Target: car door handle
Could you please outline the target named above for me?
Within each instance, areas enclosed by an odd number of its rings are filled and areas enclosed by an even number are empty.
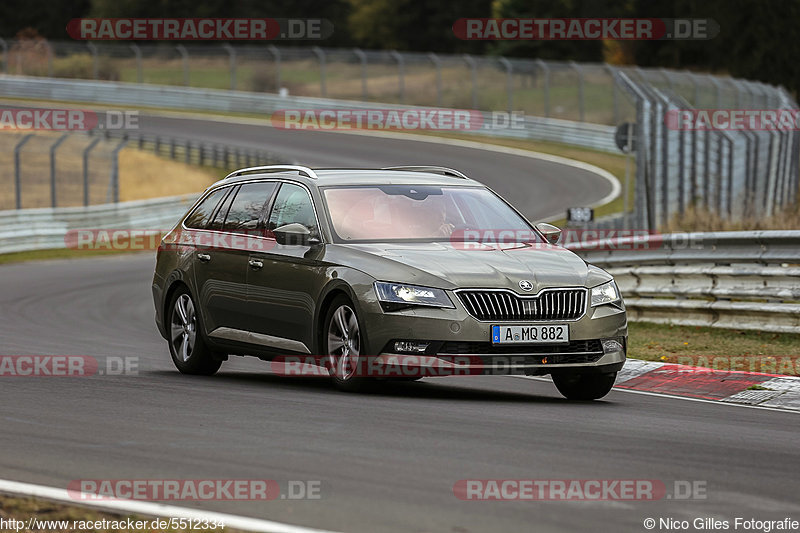
[[[256,270],[260,270],[259,269],[263,268],[263,262],[259,260],[249,259],[248,263],[252,269]]]
[[[201,262],[207,262],[211,260],[211,255],[209,254],[203,253],[199,253],[198,252],[197,257]]]

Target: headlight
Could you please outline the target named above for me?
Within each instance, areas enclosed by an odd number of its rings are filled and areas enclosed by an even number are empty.
[[[378,298],[382,303],[440,307],[453,308],[454,306],[444,290],[433,288],[411,285],[397,283],[375,282],[374,286]]]
[[[591,289],[591,306],[593,307],[605,304],[614,303],[620,301],[620,296],[619,291],[614,281],[613,280]]]

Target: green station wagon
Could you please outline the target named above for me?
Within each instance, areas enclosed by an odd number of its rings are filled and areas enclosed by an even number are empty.
[[[484,185],[453,169],[438,167],[396,167],[381,169],[312,169],[299,166],[268,166],[238,170],[210,187],[161,242],[152,286],[157,325],[180,372],[212,375],[230,355],[252,355],[267,361],[311,361],[342,390],[355,391],[393,379],[412,380],[430,376],[489,374],[551,375],[558,390],[569,399],[592,400],[608,394],[626,358],[627,314],[613,276],[557,245],[561,230],[548,224],[531,225],[515,208]],[[398,363],[406,373],[396,374]]]

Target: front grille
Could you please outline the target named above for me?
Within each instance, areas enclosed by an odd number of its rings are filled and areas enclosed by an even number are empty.
[[[449,341],[443,343],[437,351],[437,355],[504,355],[529,354],[562,355],[566,359],[570,356],[576,355],[579,360],[568,362],[592,362],[602,357],[603,353],[601,341],[597,339],[572,341],[567,344],[551,345],[495,345],[490,342],[471,342]]]
[[[498,320],[574,320],[580,318],[585,312],[587,291],[583,289],[546,289],[536,296],[521,297],[509,291],[473,290],[465,290],[457,292],[459,299],[470,315],[481,321]]]

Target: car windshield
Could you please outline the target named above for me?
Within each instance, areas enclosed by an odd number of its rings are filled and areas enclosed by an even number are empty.
[[[492,243],[499,234],[507,235],[511,232],[524,242],[542,242],[541,238],[522,217],[491,191],[481,187],[460,187],[396,185],[376,186],[332,187],[323,189],[333,228],[338,241],[348,242],[361,241],[447,241],[478,240]]]

